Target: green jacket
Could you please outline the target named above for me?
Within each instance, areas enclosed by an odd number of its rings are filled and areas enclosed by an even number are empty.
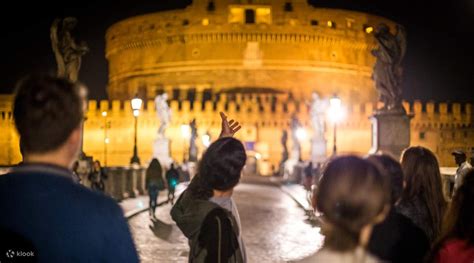
[[[218,263],[228,263],[232,262],[243,263],[242,254],[237,237],[238,227],[235,219],[230,212],[216,204],[209,201],[191,198],[187,190],[179,198],[171,211],[171,216],[183,233],[188,238],[190,247],[189,262],[192,263],[213,262]]]

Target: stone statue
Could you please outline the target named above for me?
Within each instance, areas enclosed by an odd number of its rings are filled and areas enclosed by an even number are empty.
[[[292,139],[292,147],[291,151],[292,155],[291,158],[298,160],[299,160],[301,155],[300,156],[301,150],[301,145],[297,136],[297,132],[298,130],[301,126],[301,124],[296,115],[297,114],[293,114],[291,118],[291,123],[290,123]]]
[[[279,165],[279,172],[280,176],[283,176],[284,174],[284,167],[285,163],[288,159],[289,156],[287,144],[288,136],[288,132],[285,130],[283,130],[281,140],[282,148],[283,146],[282,158]]]
[[[288,152],[287,142],[288,138],[288,132],[285,130],[284,129],[282,135],[281,139],[281,143],[283,148],[282,158],[282,162],[285,162],[288,158],[289,155]]]
[[[63,19],[55,19],[50,29],[50,36],[52,44],[52,48],[57,62],[58,69],[57,73],[58,77],[64,77],[74,82],[77,81],[79,72],[81,65],[81,59],[89,50],[85,42],[77,44],[71,33],[71,32],[75,27],[77,23],[77,19],[73,17],[67,17]]]
[[[310,106],[310,112],[311,122],[313,129],[313,139],[318,140],[323,140],[324,138],[325,124],[325,115],[328,105],[327,101],[320,99],[319,95],[315,92],[313,92],[312,95],[312,100]]]
[[[197,148],[196,144],[197,132],[197,128],[196,121],[194,118],[190,123],[191,135],[190,140],[189,157],[189,161],[193,162],[197,162]]]
[[[402,100],[401,96],[402,92],[401,86],[402,74],[402,70],[401,63],[406,51],[406,34],[405,30],[401,25],[397,25],[397,31],[395,35],[391,33],[388,26],[384,24],[381,24],[375,29],[374,36],[378,44],[378,49],[372,50],[372,53],[376,58],[372,77],[375,82],[375,86],[379,93],[379,99],[384,103],[384,107],[378,111],[384,113],[392,112],[399,113],[406,113],[402,105]]]
[[[165,132],[171,120],[171,111],[167,103],[168,95],[165,93],[162,94],[155,97],[155,106],[157,114],[157,116],[160,121],[160,126],[157,133],[159,137],[165,138]]]

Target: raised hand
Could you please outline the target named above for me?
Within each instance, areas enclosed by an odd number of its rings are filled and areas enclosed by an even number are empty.
[[[220,112],[220,116],[222,121],[222,125],[221,132],[219,138],[228,137],[233,137],[233,136],[237,131],[241,129],[239,122],[235,122],[232,118],[229,122],[227,119],[227,116],[222,112]]]

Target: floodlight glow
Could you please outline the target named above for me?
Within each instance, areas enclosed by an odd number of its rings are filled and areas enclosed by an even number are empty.
[[[344,117],[344,112],[341,105],[342,103],[340,98],[336,96],[333,96],[330,100],[330,106],[328,110],[328,116],[331,122],[336,123],[340,122]]]
[[[143,100],[137,97],[134,97],[131,101],[131,106],[134,111],[136,110],[140,110],[142,105]]]
[[[182,124],[180,128],[181,128],[181,133],[184,139],[185,138],[190,138],[191,134],[191,129],[189,125],[187,124]]]
[[[298,128],[296,131],[296,135],[297,139],[301,141],[302,140],[306,139],[307,135],[307,133],[305,129],[303,128]]]
[[[211,143],[210,139],[210,135],[208,134],[204,134],[202,137],[202,141],[203,145],[207,148]]]

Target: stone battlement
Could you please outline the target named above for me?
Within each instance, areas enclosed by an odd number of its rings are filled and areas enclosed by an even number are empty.
[[[180,117],[172,121],[186,123],[195,117],[199,123],[200,116],[208,116],[218,120],[218,112],[222,111],[245,122],[256,120],[263,123],[273,120],[288,120],[294,112],[306,123],[309,117],[309,102],[296,101],[288,99],[284,101],[272,100],[271,96],[255,97],[251,99],[239,97],[230,100],[222,96],[212,101],[206,101],[170,100],[170,107],[173,114]],[[438,103],[430,102],[422,104],[419,100],[411,103],[405,101],[403,105],[407,112],[413,116],[412,126],[439,128],[455,128],[472,127],[474,119],[472,103]],[[88,118],[101,117],[104,110],[109,117],[117,118],[132,116],[130,100],[88,100]],[[373,103],[345,105],[346,117],[342,125],[354,125],[358,122],[369,122],[368,117],[373,114],[377,104]],[[146,100],[140,114],[147,117],[156,118],[156,112],[153,100]],[[7,108],[11,103],[3,103],[8,106],[0,108],[0,121],[10,121],[13,117],[11,108]],[[260,117],[269,115],[270,119],[264,119]]]

